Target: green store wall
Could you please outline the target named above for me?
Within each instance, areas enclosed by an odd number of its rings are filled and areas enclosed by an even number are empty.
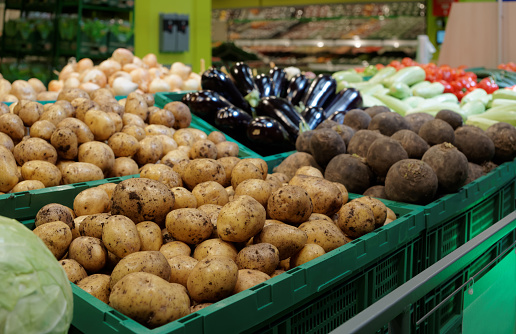
[[[206,68],[211,65],[211,0],[176,0],[172,1],[168,0],[135,0],[135,54],[140,57],[144,56],[148,53],[155,53],[159,62],[163,64],[168,65],[178,61],[192,66],[194,72],[200,72],[200,59],[205,59]],[[189,14],[190,32],[189,51],[182,53],[159,53],[159,13],[168,13]]]

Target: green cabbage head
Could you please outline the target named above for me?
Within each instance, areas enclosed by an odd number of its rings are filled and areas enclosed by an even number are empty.
[[[65,272],[59,263],[41,240],[31,231],[16,220],[0,217],[0,333],[10,334],[51,333],[67,333],[73,316],[73,295],[69,281]]]

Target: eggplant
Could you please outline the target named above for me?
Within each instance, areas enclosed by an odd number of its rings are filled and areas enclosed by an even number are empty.
[[[230,73],[231,77],[235,83],[235,84],[241,95],[245,97],[252,92],[257,89],[254,82],[252,70],[248,65],[243,62],[237,62],[236,64],[230,67]]]
[[[253,118],[246,112],[234,106],[230,106],[217,111],[215,119],[215,125],[230,136],[236,138],[245,138],[245,130]]]
[[[335,111],[333,114],[329,115],[328,120],[331,120],[339,124],[343,124],[345,115],[346,115],[347,111]]]
[[[360,92],[353,88],[345,88],[338,93],[328,105],[325,109],[325,116],[328,118],[338,111],[345,111],[353,109],[362,107],[363,101]]]
[[[276,119],[265,116],[260,116],[251,121],[247,127],[247,138],[252,142],[261,146],[266,144],[268,148],[273,147],[287,149],[294,149],[294,145],[290,142],[288,133],[285,129]]]
[[[331,75],[325,74],[320,74],[311,84],[303,99],[303,103],[305,107],[326,107],[326,104],[333,99],[336,93],[337,85],[336,81]]]
[[[258,116],[268,116],[277,120],[285,129],[288,132],[291,142],[295,142],[299,133],[299,128],[300,124],[305,123],[304,119],[286,99],[273,96],[269,96],[261,99],[257,106],[255,108]]]
[[[286,97],[289,81],[288,83],[287,74],[283,68],[275,67],[270,69],[269,74],[270,79],[271,77],[272,85],[272,95],[279,97]]]
[[[304,110],[304,111],[302,115],[306,121],[307,125],[310,130],[314,130],[319,124],[323,122],[326,118],[324,111],[324,109],[320,107],[309,107]]]
[[[301,102],[307,91],[309,87],[310,83],[309,79],[302,74],[299,74],[293,77],[292,77],[290,81],[287,89],[286,98],[292,105],[297,106]]]
[[[225,98],[235,106],[248,112],[251,112],[251,107],[247,101],[246,101],[233,82],[225,73],[215,68],[211,68],[203,73],[201,77],[201,85],[204,90],[211,90],[216,92],[221,95]]]
[[[218,110],[228,107],[235,107],[231,103],[222,96],[214,91],[208,90],[203,90],[199,91],[193,92],[188,93],[183,97],[182,102],[188,105],[191,111],[196,115],[208,121],[213,123],[217,114]]]
[[[267,97],[272,95],[273,91],[272,86],[272,81],[270,77],[264,74],[260,74],[255,77],[255,84],[258,90],[261,99],[262,98]]]

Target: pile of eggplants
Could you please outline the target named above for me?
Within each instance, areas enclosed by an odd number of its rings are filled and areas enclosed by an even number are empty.
[[[229,75],[216,68],[210,68],[202,74],[201,82],[202,90],[186,94],[182,101],[187,104],[193,113],[249,148],[262,155],[269,155],[293,150],[301,129],[314,129],[327,118],[342,124],[346,111],[362,107],[362,98],[357,90],[350,88],[336,92],[337,84],[334,78],[327,74],[322,74],[311,80],[302,74],[298,74],[289,79],[284,69],[277,67],[271,68],[268,74],[260,74],[254,77],[251,67],[242,62],[238,62],[229,68]]]

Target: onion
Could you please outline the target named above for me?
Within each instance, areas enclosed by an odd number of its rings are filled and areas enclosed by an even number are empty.
[[[35,78],[32,78],[28,80],[28,82],[33,88],[36,92],[37,93],[44,92],[46,91],[46,87],[45,86],[39,79]]]
[[[175,89],[179,89],[183,85],[183,81],[180,76],[179,76],[175,74],[171,74],[167,76],[164,79],[169,85],[172,90]]]
[[[105,74],[100,70],[96,68],[93,68],[93,69],[86,71],[84,76],[82,80],[80,80],[84,83],[93,83],[101,87],[105,87],[107,83],[107,78]]]
[[[155,78],[151,83],[149,87],[149,93],[153,93],[152,94],[159,92],[163,92],[170,91],[170,86],[167,82],[162,79],[158,78]]]
[[[195,72],[191,72],[188,78],[191,79],[196,79],[200,84],[201,80],[201,75],[199,75],[199,74]]]
[[[199,83],[194,79],[189,79],[185,81],[181,87],[181,90],[189,91],[194,90],[198,90],[199,88]]]
[[[53,101],[57,100],[58,94],[60,93],[56,92],[44,91],[46,92],[42,92],[37,95],[37,100],[40,101]]]
[[[63,81],[59,80],[52,80],[49,82],[48,89],[49,91],[58,92],[62,90],[64,85]]]
[[[9,94],[11,90],[11,84],[8,80],[4,79],[0,79],[0,96],[3,96]]]
[[[156,68],[151,68],[148,70],[150,78],[151,81],[155,79],[156,78],[163,78],[164,74],[162,70],[160,68],[154,67]]]
[[[89,94],[90,93],[102,87],[99,86],[99,85],[92,82],[84,82],[86,83],[82,83],[78,88],[83,90]]]
[[[82,58],[77,64],[77,69],[76,67],[77,72],[83,72],[94,67],[93,61],[89,58]]]
[[[145,92],[139,89],[138,88],[135,92],[138,94],[142,95],[146,93]]]
[[[150,53],[145,56],[144,56],[142,60],[144,64],[145,64],[150,68],[156,67],[157,65],[157,58],[155,54],[151,53]]]
[[[129,64],[125,64],[122,69],[126,72],[129,73],[136,69],[141,68],[139,67],[142,67],[135,64],[131,63]]]
[[[130,81],[132,81],[132,78],[130,74],[126,72],[122,71],[118,71],[110,76],[108,79],[108,85],[111,86],[113,85],[113,81],[118,78],[121,77],[123,77],[129,80]]]
[[[123,68],[122,67],[119,62],[109,59],[99,63],[101,64],[97,67],[108,77],[114,73],[121,70]]]
[[[63,88],[77,88],[79,87],[81,83],[78,78],[73,77],[69,77],[64,83]]]
[[[191,72],[191,68],[188,66],[187,66],[180,62],[176,62],[172,64],[171,69],[171,73],[179,75],[183,80],[187,80]]]
[[[136,66],[140,67],[144,66],[144,64],[141,58],[140,58],[136,56],[134,56],[133,60],[133,64],[138,65]]]
[[[138,68],[138,69],[133,70],[130,74],[133,82],[137,83],[139,85],[143,84],[142,83],[150,81],[150,76],[148,70],[142,68]]]
[[[16,96],[11,94],[8,94],[4,96],[2,100],[4,101],[2,102],[12,102],[14,105],[14,103],[19,101],[19,100]]]
[[[36,100],[36,92],[32,86],[26,81],[21,80],[17,80],[12,83],[12,84],[10,93],[18,98],[18,100],[29,100],[33,101]]]
[[[121,95],[126,96],[130,93],[134,91],[138,88],[138,84],[132,82],[131,80],[124,77],[119,77],[114,80],[112,87],[115,95],[115,96],[119,96]]]
[[[73,78],[71,77],[78,78],[79,78],[81,74],[78,72],[74,72],[70,73],[70,74],[68,78]]]
[[[118,48],[113,52],[112,57],[113,60],[116,61],[122,65],[120,66],[126,65],[124,64],[132,63],[133,61],[134,56],[132,52],[127,49],[123,48]]]
[[[139,90],[145,93],[148,93],[149,91],[149,86],[150,82],[144,82],[139,85]]]
[[[69,77],[70,73],[75,72],[74,64],[70,64],[72,63],[65,65],[59,74],[59,80],[65,80]]]

